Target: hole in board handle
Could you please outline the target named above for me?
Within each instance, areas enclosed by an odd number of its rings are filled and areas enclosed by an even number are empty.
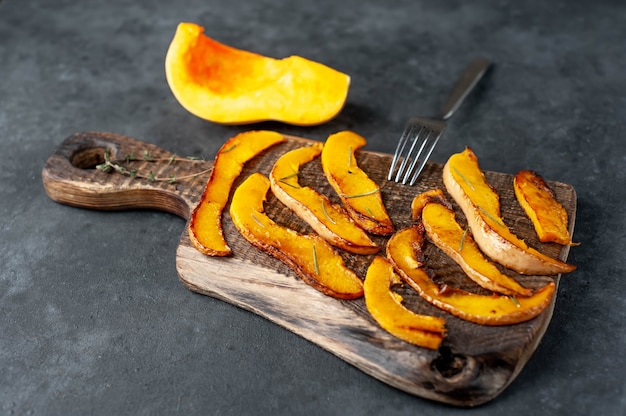
[[[87,147],[78,150],[71,155],[70,162],[74,167],[81,169],[95,169],[97,165],[101,164],[105,162],[105,152],[108,150],[111,154],[111,158],[114,159],[114,149],[105,147]]]

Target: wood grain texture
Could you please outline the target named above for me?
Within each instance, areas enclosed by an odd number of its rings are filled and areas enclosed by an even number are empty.
[[[487,327],[464,321],[440,310],[425,302],[409,287],[398,288],[408,308],[418,313],[432,314],[446,318],[448,333],[439,351],[431,351],[408,344],[384,332],[367,312],[364,300],[342,301],[324,295],[302,282],[282,263],[248,244],[236,231],[226,210],[223,217],[225,235],[235,254],[228,258],[210,258],[196,251],[183,231],[176,255],[177,268],[181,282],[193,291],[218,298],[264,317],[318,345],[368,374],[403,391],[425,398],[465,407],[480,405],[495,398],[514,380],[535,350],[550,322],[556,298],[542,314],[529,322],[501,327]],[[45,164],[42,175],[45,188],[52,199],[65,204],[98,210],[155,209],[175,213],[187,220],[208,179],[211,162],[167,163],[172,154],[155,146],[111,133],[85,132],[67,138]],[[362,151],[356,154],[358,163],[381,187],[381,193],[397,229],[411,225],[410,201],[417,193],[434,188],[444,188],[441,177],[442,165],[429,163],[416,186],[410,187],[385,180],[391,155]],[[500,195],[503,217],[513,232],[547,255],[566,260],[570,247],[539,243],[530,222],[515,199],[511,175],[485,171],[487,179]],[[124,159],[126,154],[142,155],[146,151],[165,162],[135,162],[136,167],[154,172],[157,177],[184,176],[203,171],[201,175],[172,183],[165,181],[150,181],[97,170],[93,166],[103,162],[105,149],[109,149],[114,158]],[[478,293],[488,293],[470,280],[454,262],[432,244],[427,244],[426,251],[428,263],[437,275],[436,279]],[[288,141],[260,155],[247,165],[235,186],[251,173],[257,171],[268,174],[275,160],[284,152],[307,143],[306,139],[288,137]],[[270,194],[266,206],[268,215],[277,222],[303,233],[311,232],[310,228]],[[339,201],[323,175],[318,159],[302,167],[300,182],[329,195],[334,202]],[[568,213],[572,233],[576,209],[576,193],[571,185],[547,181]],[[347,264],[363,279],[372,256],[342,253]],[[551,280],[559,284],[560,276],[522,276],[503,269],[526,286],[537,288]],[[457,220],[464,226],[465,218],[456,205]],[[386,238],[373,237],[383,246]]]

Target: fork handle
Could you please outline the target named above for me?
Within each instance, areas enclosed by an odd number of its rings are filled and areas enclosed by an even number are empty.
[[[469,65],[463,73],[453,90],[446,104],[443,108],[441,118],[445,120],[449,119],[459,107],[465,99],[487,71],[491,65],[491,62],[485,58],[478,58]]]

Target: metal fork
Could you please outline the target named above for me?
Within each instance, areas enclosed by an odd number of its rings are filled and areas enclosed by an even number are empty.
[[[404,184],[414,185],[446,127],[445,121],[449,119],[459,107],[464,100],[490,67],[491,62],[484,58],[478,58],[472,62],[462,74],[446,103],[439,119],[432,119],[417,117],[411,118],[401,136],[394,154],[387,179]],[[401,162],[394,179],[394,171],[399,161]],[[419,166],[414,170],[419,161]]]

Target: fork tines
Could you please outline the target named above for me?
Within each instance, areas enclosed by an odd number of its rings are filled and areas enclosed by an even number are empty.
[[[429,127],[424,119],[419,121],[413,121],[409,123],[402,134],[393,157],[387,180],[392,180],[413,186],[426,164],[445,128],[444,123],[434,123]],[[394,171],[399,161],[400,163],[394,179]],[[418,162],[420,162],[416,170],[415,169]]]

